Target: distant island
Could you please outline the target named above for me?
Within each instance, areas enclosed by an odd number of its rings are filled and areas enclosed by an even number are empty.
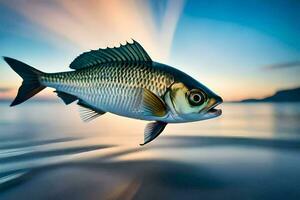
[[[242,102],[300,102],[300,87],[298,87],[298,88],[282,90],[278,91],[273,95],[265,98],[259,99],[246,99],[239,101]]]

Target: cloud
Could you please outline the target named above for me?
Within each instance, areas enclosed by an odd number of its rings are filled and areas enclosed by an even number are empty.
[[[44,29],[46,33],[45,38],[49,35],[55,35],[65,42],[70,42],[76,45],[83,50],[94,49],[101,47],[112,46],[133,38],[141,43],[147,50],[153,59],[166,60],[169,55],[174,34],[180,16],[184,6],[184,0],[168,0],[166,6],[161,22],[162,26],[158,26],[155,22],[154,16],[155,14],[148,1],[128,0],[80,0],[76,1],[72,0],[54,0],[50,1],[22,0],[12,0],[1,3],[22,15],[36,25],[37,29]],[[161,3],[159,0],[157,3]]]
[[[266,69],[280,69],[287,68],[296,67],[300,67],[300,60],[296,60],[298,61],[294,61],[283,63],[281,63],[269,65],[264,67]]]

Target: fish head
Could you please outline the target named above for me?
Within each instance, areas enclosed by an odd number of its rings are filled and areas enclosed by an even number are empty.
[[[164,97],[166,103],[170,111],[173,118],[178,118],[178,121],[187,121],[185,122],[194,121],[198,121],[212,118],[220,116],[222,112],[221,109],[216,109],[215,107],[223,102],[222,98],[210,90],[200,83],[193,80],[193,83],[174,82],[169,88]]]

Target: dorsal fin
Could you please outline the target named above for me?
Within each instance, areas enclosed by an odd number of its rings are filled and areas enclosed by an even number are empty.
[[[81,119],[85,122],[91,121],[92,120],[106,113],[106,112],[99,109],[93,107],[85,103],[84,101],[80,100],[79,100],[77,104],[80,106],[80,111],[79,109]]]
[[[134,40],[133,39],[133,43],[128,43],[128,42],[124,45],[120,45],[120,47],[107,48],[105,49],[92,50],[88,52],[83,53],[76,58],[75,59],[70,65],[70,68],[75,69],[80,69],[106,63],[111,63],[134,62],[150,62],[152,61],[150,57],[140,44]]]

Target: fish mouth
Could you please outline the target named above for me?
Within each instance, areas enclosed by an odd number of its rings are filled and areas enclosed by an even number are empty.
[[[216,117],[221,115],[222,114],[222,110],[220,109],[210,108],[212,109],[209,109],[207,113],[212,115],[216,116]]]
[[[214,117],[220,116],[222,114],[222,110],[221,109],[217,109],[215,108],[223,102],[223,101],[221,97],[217,96],[217,97],[211,99],[208,105],[208,108],[206,109],[206,113],[211,116]]]

